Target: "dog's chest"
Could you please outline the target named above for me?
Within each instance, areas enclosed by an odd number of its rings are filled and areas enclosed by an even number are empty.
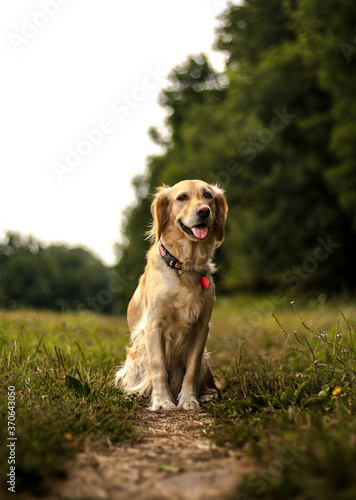
[[[180,330],[190,329],[194,323],[196,323],[201,313],[205,303],[204,298],[198,286],[195,289],[191,290],[184,288],[175,294],[172,298],[170,311],[173,321],[173,328]]]

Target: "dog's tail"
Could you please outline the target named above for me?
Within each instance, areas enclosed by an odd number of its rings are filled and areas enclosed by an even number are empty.
[[[114,378],[116,385],[120,385],[124,393],[129,394],[137,394],[140,396],[150,396],[152,389],[152,385],[151,380],[146,368],[147,366],[147,362],[143,357],[145,353],[139,353],[133,348],[127,348],[127,356],[126,360],[119,370],[116,373]]]

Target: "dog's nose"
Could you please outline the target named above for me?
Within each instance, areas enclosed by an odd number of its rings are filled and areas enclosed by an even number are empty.
[[[203,205],[196,208],[196,214],[201,218],[207,218],[210,214],[210,208],[207,206]]]

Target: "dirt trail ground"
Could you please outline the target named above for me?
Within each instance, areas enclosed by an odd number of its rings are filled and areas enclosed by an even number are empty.
[[[218,448],[208,437],[204,437],[203,430],[213,422],[203,410],[192,412],[175,411],[158,413],[142,410],[139,414],[134,426],[140,437],[138,442],[108,449],[100,452],[88,450],[78,455],[67,480],[54,487],[55,492],[51,499],[82,500],[86,499],[101,500],[167,500],[222,500],[232,493],[244,474],[251,470],[252,466],[246,459],[236,459],[236,453],[229,453]]]

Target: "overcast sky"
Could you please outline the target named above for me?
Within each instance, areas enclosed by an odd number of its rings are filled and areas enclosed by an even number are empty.
[[[122,210],[135,199],[130,180],[136,174],[145,171],[145,158],[158,150],[148,137],[147,130],[152,125],[161,125],[165,114],[157,103],[158,92],[166,85],[165,77],[173,67],[185,61],[189,54],[208,53],[215,67],[223,69],[222,55],[211,51],[217,14],[222,11],[227,2],[223,0],[181,0],[177,2],[166,0],[137,0],[133,2],[116,0],[18,0],[0,3],[1,38],[0,47],[1,56],[0,129],[1,133],[0,164],[0,234],[7,230],[33,235],[45,243],[57,242],[88,247],[107,264],[114,264],[113,246],[120,238],[119,230]]]

